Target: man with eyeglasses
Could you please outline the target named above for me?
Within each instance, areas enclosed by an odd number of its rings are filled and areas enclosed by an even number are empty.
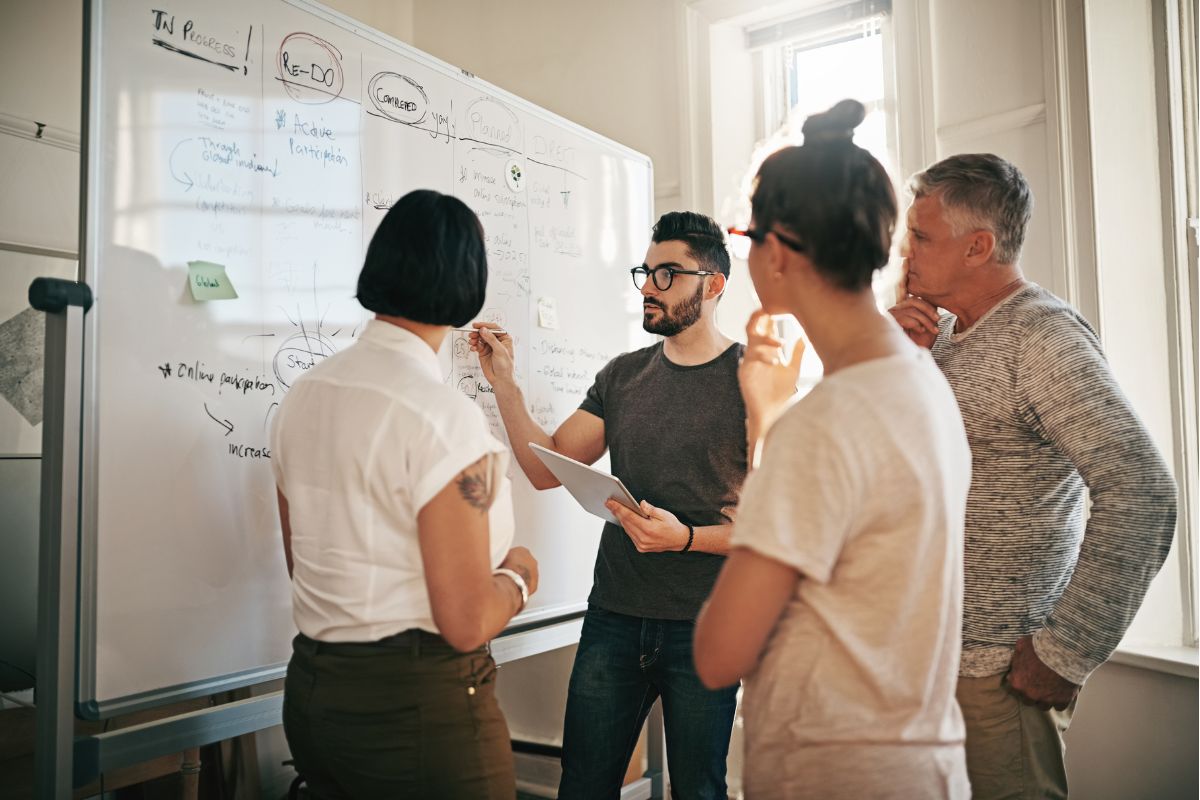
[[[512,340],[480,322],[471,342],[492,388],[517,459],[535,488],[548,489],[560,484],[523,442],[533,442],[590,465],[609,450],[612,470],[641,502],[646,519],[610,501],[610,509],[622,525],[605,524],[597,558],[592,591],[569,687],[564,734],[560,799],[616,797],[640,730],[654,700],[661,697],[673,795],[690,798],[726,800],[725,767],[738,687],[712,691],[701,686],[691,659],[694,623],[727,554],[732,520],[747,469],[745,412],[736,373],[744,347],[720,334],[715,322],[716,308],[731,266],[723,232],[711,218],[691,212],[672,212],[658,219],[644,263],[630,270],[643,299],[643,328],[665,338],[655,345],[616,357],[601,369],[581,405],[551,436],[533,420],[513,378]]]

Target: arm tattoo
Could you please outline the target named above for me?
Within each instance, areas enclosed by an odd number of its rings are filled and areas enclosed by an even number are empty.
[[[486,513],[494,501],[494,482],[492,478],[492,460],[490,454],[485,456],[464,470],[457,479],[457,485],[461,496],[469,505],[482,513]]]

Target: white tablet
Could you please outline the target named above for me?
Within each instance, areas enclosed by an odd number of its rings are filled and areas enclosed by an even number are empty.
[[[648,518],[641,510],[637,501],[619,479],[612,475],[533,443],[528,443],[531,449],[585,510],[609,522],[620,524],[605,506],[607,500],[612,499],[631,509],[640,516]]]

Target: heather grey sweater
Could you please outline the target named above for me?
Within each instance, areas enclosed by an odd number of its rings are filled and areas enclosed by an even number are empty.
[[[1007,670],[1016,638],[1032,633],[1037,656],[1062,677],[1079,684],[1110,655],[1122,638],[1169,549],[1175,525],[1176,488],[1164,460],[1114,378],[1094,331],[1076,311],[1040,286],[1026,284],[964,332],[954,333],[955,316],[944,315],[932,353],[958,399],[972,453],[973,475],[966,510],[963,651],[960,674],[977,678]],[[1090,515],[1084,505],[1090,493]]]

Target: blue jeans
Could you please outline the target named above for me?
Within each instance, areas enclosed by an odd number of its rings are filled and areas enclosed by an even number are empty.
[[[586,614],[568,691],[559,800],[618,798],[622,780],[644,722],[655,699],[662,697],[668,766],[673,797],[689,800],[726,800],[726,761],[735,711],[737,687],[711,691],[702,686],[696,674],[691,651],[695,622],[632,617],[591,606]]]

